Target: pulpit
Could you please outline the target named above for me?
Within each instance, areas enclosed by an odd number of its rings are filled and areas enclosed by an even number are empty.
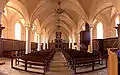
[[[85,26],[85,31],[81,31],[80,34],[80,50],[83,51],[87,52],[88,48],[88,46],[90,43],[90,28],[88,23],[86,23]]]

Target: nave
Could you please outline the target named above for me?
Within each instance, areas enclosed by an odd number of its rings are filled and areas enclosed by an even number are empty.
[[[53,60],[50,66],[50,71],[45,74],[48,75],[73,75],[72,70],[68,68],[68,66],[63,54],[61,53],[63,52],[57,51],[54,56]],[[0,75],[41,75],[43,74],[32,73],[19,70],[17,70],[10,68],[10,59],[6,58],[0,58],[1,63],[3,61],[5,61],[5,64],[0,66]],[[107,69],[102,69],[97,71],[81,74],[76,74],[79,75],[109,75],[107,73]]]

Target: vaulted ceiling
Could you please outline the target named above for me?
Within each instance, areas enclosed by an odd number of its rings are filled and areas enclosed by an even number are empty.
[[[29,20],[32,24],[37,19],[39,22],[38,26],[39,25],[41,29],[45,29],[46,33],[50,33],[50,34],[55,31],[56,31],[58,18],[60,18],[61,22],[60,21],[61,30],[67,35],[71,34],[71,32],[75,32],[80,29],[81,25],[83,25],[82,23],[86,22],[91,23],[95,20],[93,19],[99,18],[99,16],[102,16],[101,19],[106,22],[108,21],[107,19],[111,18],[111,16],[110,16],[113,10],[112,8],[114,7],[116,8],[118,6],[119,8],[119,5],[117,5],[116,6],[117,2],[120,2],[119,0],[9,0],[7,4],[7,6],[12,7],[19,11],[27,22]],[[58,9],[59,5],[58,6],[58,1],[61,1],[61,5],[59,6],[65,11],[59,15],[58,16],[55,10],[56,9]],[[106,19],[107,21],[105,21]],[[3,0],[0,0],[1,1]]]

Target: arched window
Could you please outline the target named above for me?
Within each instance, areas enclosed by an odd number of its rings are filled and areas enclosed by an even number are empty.
[[[15,26],[15,39],[17,40],[21,40],[21,25],[18,23],[16,23]]]
[[[120,20],[118,15],[115,20],[115,27],[117,27],[117,24],[120,24]],[[116,36],[118,36],[117,29],[116,30]]]
[[[103,39],[103,25],[100,21],[97,25],[97,39]]]

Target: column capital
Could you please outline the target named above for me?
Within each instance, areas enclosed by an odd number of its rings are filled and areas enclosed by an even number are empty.
[[[26,27],[24,28],[31,29],[31,24],[28,24],[24,26]]]
[[[94,28],[94,25],[92,24],[88,25],[91,27],[89,28]]]
[[[40,35],[40,33],[36,33],[39,35]]]

